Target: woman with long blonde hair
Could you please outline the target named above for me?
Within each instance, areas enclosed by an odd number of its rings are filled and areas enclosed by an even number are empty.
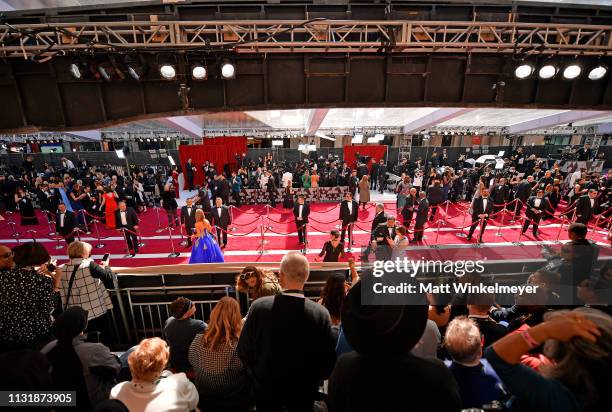
[[[192,250],[189,263],[209,263],[224,262],[224,257],[218,244],[212,235],[212,227],[209,221],[205,217],[204,211],[201,209],[197,209],[195,213],[195,233],[192,237],[193,243]]]
[[[221,299],[212,310],[207,330],[202,334],[196,335],[189,349],[189,360],[196,374],[196,384],[200,397],[200,405],[203,410],[222,408],[246,408],[252,403],[249,394],[250,383],[244,367],[237,353],[237,347],[242,327],[242,318],[238,302],[233,298],[226,296]]]

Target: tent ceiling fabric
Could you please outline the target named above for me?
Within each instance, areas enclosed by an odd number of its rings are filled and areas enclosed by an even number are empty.
[[[292,129],[306,131],[309,124],[303,124],[316,109],[302,109],[298,110],[276,110],[264,111],[215,113],[181,117],[167,118],[175,121],[184,118],[201,128],[201,136],[208,130],[246,130],[271,131]],[[358,108],[354,109],[330,109],[320,129],[344,129],[370,127],[390,128],[402,126],[425,118],[436,109],[428,108],[383,108],[371,109]],[[435,123],[429,127],[456,128],[499,128],[512,126],[560,114],[570,115],[581,111],[567,111],[528,109],[475,109],[447,121]],[[156,131],[181,132],[180,128],[173,127],[173,123],[159,120],[132,122],[103,129],[102,132],[139,132]],[[585,120],[572,122],[574,127],[598,125],[612,123],[612,111],[601,111],[600,115]],[[552,127],[567,125],[564,123],[552,125]]]

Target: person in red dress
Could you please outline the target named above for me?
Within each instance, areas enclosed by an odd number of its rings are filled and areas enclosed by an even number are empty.
[[[118,197],[113,185],[113,187],[106,187],[105,192],[102,197],[102,202],[100,208],[104,207],[106,220],[106,227],[109,229],[113,229],[116,227],[115,220],[115,212],[117,209],[117,204],[116,200]]]

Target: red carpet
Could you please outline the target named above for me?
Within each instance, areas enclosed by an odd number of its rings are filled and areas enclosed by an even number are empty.
[[[458,228],[467,226],[471,221],[464,211],[467,205],[450,205],[447,211],[440,207],[439,216],[446,221],[446,225],[434,223],[426,230],[424,242],[409,248],[409,257],[442,260],[484,259],[500,261],[537,259],[541,257],[541,242],[554,245],[559,241],[567,241],[567,224],[560,230],[560,221],[550,220],[541,225],[539,239],[532,238],[530,230],[520,238],[519,222],[509,223],[510,214],[506,215],[500,231],[501,218],[492,219],[484,233],[484,243],[479,245],[457,236]],[[269,208],[269,214],[266,218],[267,204],[233,209],[235,228],[231,233],[225,253],[226,261],[237,262],[278,261],[287,251],[299,249],[291,210]],[[94,257],[100,257],[105,253],[110,253],[115,266],[142,266],[183,263],[188,262],[190,249],[180,245],[181,238],[178,229],[173,232],[175,250],[182,254],[177,258],[168,258],[171,248],[167,229],[157,234],[158,225],[157,214],[151,209],[141,215],[140,233],[145,244],[136,258],[124,260],[125,242],[118,231],[106,229],[103,225],[99,225],[99,232],[105,247],[94,249]],[[338,226],[339,204],[322,203],[311,205],[307,256],[313,260],[329,237],[328,232]],[[45,244],[52,255],[62,261],[65,256],[65,242],[61,242],[62,249],[56,249],[55,237],[48,237],[49,229],[46,224],[20,227],[18,214],[12,216],[21,241],[31,239],[32,235]],[[353,254],[347,254],[347,258],[359,254],[359,248],[367,244],[372,220],[375,213],[373,204],[364,211],[360,209],[354,237],[355,247]],[[11,238],[11,231],[7,222],[10,216],[5,216],[7,220],[0,222],[0,243],[13,247],[18,240]],[[590,231],[589,238],[601,244],[609,245],[604,231]],[[396,214],[395,204],[385,204],[387,214]],[[261,235],[262,224],[266,227],[265,240],[262,254]],[[95,245],[97,241],[90,235],[83,235],[82,239]],[[165,213],[160,209],[160,220],[163,227],[167,222]],[[610,248],[605,248],[601,253],[610,254]],[[46,222],[45,218],[39,215],[39,222]],[[478,228],[473,238],[478,238]],[[28,229],[37,231],[28,233]],[[466,235],[468,229],[463,229]]]

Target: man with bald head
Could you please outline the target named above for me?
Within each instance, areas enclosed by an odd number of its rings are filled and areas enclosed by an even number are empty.
[[[242,362],[249,371],[254,383],[257,411],[312,411],[314,401],[317,395],[319,382],[329,376],[335,363],[335,340],[332,336],[329,312],[322,306],[304,297],[303,287],[309,276],[309,264],[306,257],[296,252],[290,252],[282,259],[280,267],[280,283],[284,291],[278,295],[259,298],[251,306],[241,334],[237,350]]]
[[[2,245],[0,245],[0,270],[7,270],[12,269],[14,265],[12,257],[12,251],[9,247]]]

